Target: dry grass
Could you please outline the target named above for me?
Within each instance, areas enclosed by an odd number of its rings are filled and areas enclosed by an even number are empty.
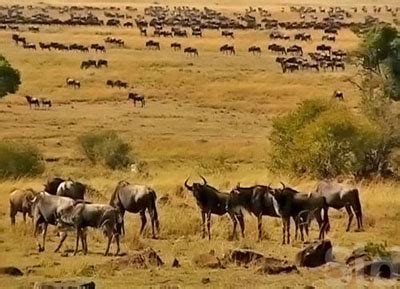
[[[264,223],[265,241],[256,242],[256,223],[254,217],[246,216],[247,231],[245,240],[226,242],[231,226],[228,216],[213,219],[213,241],[200,240],[200,216],[193,197],[181,187],[185,178],[191,174],[194,178],[200,173],[206,175],[211,183],[222,190],[227,190],[238,182],[242,184],[269,183],[277,185],[281,179],[304,191],[312,190],[316,182],[305,179],[294,180],[268,174],[267,154],[271,118],[292,109],[301,100],[320,97],[327,98],[338,88],[344,91],[349,106],[357,108],[358,93],[345,79],[356,71],[350,66],[345,72],[331,73],[319,73],[310,72],[282,75],[279,66],[274,62],[275,56],[266,52],[267,32],[237,32],[234,41],[221,39],[218,32],[207,31],[204,39],[178,39],[185,46],[193,46],[199,49],[200,57],[195,59],[169,49],[170,40],[161,39],[162,51],[152,52],[144,49],[145,38],[139,36],[137,29],[83,28],[46,27],[38,34],[23,32],[30,41],[55,41],[87,44],[99,42],[108,34],[124,39],[127,45],[124,49],[110,48],[105,55],[57,52],[31,52],[15,47],[8,32],[0,31],[1,53],[22,72],[23,82],[19,92],[0,101],[0,134],[2,138],[36,143],[48,160],[46,172],[40,178],[2,181],[0,188],[0,264],[15,265],[30,273],[21,278],[13,279],[0,276],[0,288],[28,288],[31,282],[48,278],[73,277],[78,276],[94,278],[101,288],[125,288],[129,287],[156,288],[177,285],[183,288],[194,288],[203,286],[200,281],[204,277],[211,278],[211,288],[263,288],[302,287],[313,284],[322,287],[330,287],[329,274],[324,271],[301,270],[301,275],[266,276],[256,275],[253,270],[230,268],[223,270],[209,270],[196,268],[192,261],[194,256],[214,249],[220,255],[236,246],[253,248],[274,256],[293,258],[301,244],[296,241],[293,246],[281,246],[281,229],[279,220],[266,219]],[[159,197],[168,195],[169,200],[166,205],[159,205],[161,228],[160,240],[152,240],[138,236],[139,216],[127,215],[127,234],[121,244],[124,252],[150,246],[158,250],[167,265],[160,269],[142,270],[110,270],[93,271],[91,265],[107,263],[108,259],[101,256],[105,245],[105,239],[97,232],[90,232],[89,255],[64,258],[52,252],[58,238],[51,232],[46,253],[37,254],[30,224],[19,224],[10,230],[8,214],[8,193],[14,188],[32,187],[39,190],[47,177],[53,175],[70,176],[86,182],[101,192],[91,198],[95,201],[106,202],[116,183],[122,179],[153,185]],[[400,200],[396,183],[361,183],[361,190],[367,231],[362,233],[343,233],[347,219],[343,214],[332,212],[333,230],[329,236],[335,245],[350,248],[367,241],[386,242],[390,246],[398,245]],[[94,167],[84,159],[76,139],[83,132],[101,129],[114,129],[132,145],[136,156],[145,164],[141,173],[114,172],[98,166]],[[105,88],[106,79],[124,79],[149,98],[145,109],[134,108],[126,101],[127,91]],[[203,0],[189,2],[200,7],[206,5],[230,12],[244,9],[249,3],[243,0],[221,1],[211,4]],[[23,98],[25,94],[53,99],[55,107],[49,111],[29,110]],[[79,67],[81,60],[101,57],[108,59],[111,66],[107,69],[81,71]],[[357,46],[358,39],[348,31],[340,32],[336,48],[351,50]],[[220,45],[228,42],[234,43],[238,52],[237,57],[224,57],[217,52]],[[81,79],[82,89],[75,91],[64,86],[66,76]],[[264,51],[261,57],[248,56],[247,47],[258,44]],[[272,1],[267,7],[280,17],[292,18],[290,14],[279,15],[281,1]],[[86,1],[94,5],[127,5],[127,1]],[[182,269],[172,269],[170,265],[175,256],[181,261]],[[129,5],[142,7],[148,3],[129,0]],[[320,41],[305,45],[305,51],[311,51]],[[334,4],[355,5],[349,0],[339,0]],[[356,281],[349,279],[340,285],[351,287]],[[398,1],[388,0],[378,4],[396,5]],[[375,1],[365,0],[357,4],[374,5]],[[69,238],[66,248],[73,248],[73,238]],[[262,1],[252,0],[252,6],[263,5]],[[314,39],[320,39],[321,32],[313,32]],[[318,1],[308,0],[307,4],[320,5]],[[178,2],[168,0],[172,6]]]

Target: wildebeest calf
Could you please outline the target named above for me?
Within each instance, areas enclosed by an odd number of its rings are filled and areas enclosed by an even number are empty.
[[[11,192],[9,197],[10,209],[10,214],[11,224],[14,225],[15,223],[15,217],[18,212],[21,212],[23,215],[23,219],[25,223],[26,220],[26,215],[30,216],[31,217],[32,216],[31,211],[31,201],[35,196],[36,193],[31,189],[19,190],[21,189],[16,189]]]

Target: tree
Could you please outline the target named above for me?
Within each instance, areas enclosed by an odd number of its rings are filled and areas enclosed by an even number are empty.
[[[19,85],[21,84],[19,71],[13,68],[5,58],[1,55],[0,56],[0,97],[2,97],[10,93],[15,93],[18,89]]]

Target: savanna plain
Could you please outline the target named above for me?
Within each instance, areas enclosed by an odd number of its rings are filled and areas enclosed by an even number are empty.
[[[157,38],[161,45],[161,51],[146,50],[145,41],[156,38],[140,36],[138,28],[40,26],[40,33],[30,32],[21,24],[21,34],[31,42],[100,43],[109,35],[125,40],[125,47],[107,47],[106,53],[55,52],[38,49],[34,51],[17,47],[12,40],[10,31],[0,31],[0,51],[21,74],[22,82],[19,91],[0,100],[0,138],[35,144],[45,156],[46,168],[42,176],[0,181],[0,264],[17,266],[27,273],[19,278],[0,276],[0,288],[31,288],[34,281],[67,278],[80,278],[94,280],[99,288],[280,288],[314,286],[318,288],[348,288],[384,286],[399,286],[392,283],[375,283],[335,274],[328,269],[299,269],[299,273],[264,275],[249,269],[234,266],[223,269],[200,268],[193,263],[194,256],[214,250],[218,257],[233,248],[250,248],[271,256],[292,260],[304,243],[296,241],[289,245],[281,245],[281,220],[264,217],[264,239],[258,242],[256,218],[246,213],[246,235],[244,239],[228,241],[231,225],[228,216],[212,217],[212,240],[202,239],[200,214],[194,198],[183,186],[185,179],[191,175],[191,182],[204,175],[210,183],[225,192],[236,185],[271,184],[276,187],[282,181],[305,192],[313,190],[317,181],[308,177],[296,178],[270,174],[268,161],[269,137],[273,118],[288,112],[304,99],[331,98],[335,89],[345,93],[345,105],[357,111],[360,97],[359,92],[347,79],[356,73],[356,68],[347,63],[345,71],[326,72],[304,71],[283,74],[275,59],[277,55],[267,51],[267,46],[273,42],[287,45],[297,43],[268,39],[269,30],[235,30],[235,39],[221,38],[220,31],[204,30],[202,38],[191,37],[179,39]],[[138,215],[126,214],[126,233],[122,239],[122,253],[150,247],[158,252],[166,265],[150,269],[114,268],[110,260],[118,257],[102,257],[105,240],[98,231],[89,231],[89,254],[64,257],[53,251],[58,241],[57,233],[50,228],[46,252],[38,253],[30,219],[25,224],[19,215],[15,227],[10,227],[8,195],[14,188],[31,188],[40,191],[45,181],[52,176],[70,177],[88,184],[97,191],[87,197],[92,201],[106,203],[120,179],[152,186],[163,201],[158,206],[161,227],[159,239],[152,240],[148,231],[139,237],[140,219]],[[332,229],[328,237],[337,248],[336,257],[341,262],[347,252],[366,242],[385,243],[389,247],[399,246],[400,195],[397,182],[365,181],[358,183],[365,219],[365,232],[345,232],[346,212],[330,212]],[[93,165],[84,156],[77,139],[82,133],[112,129],[132,146],[135,157],[140,163],[140,171],[113,171],[100,165]],[[245,10],[249,6],[266,8],[279,20],[298,19],[298,13],[289,12],[290,5],[331,6],[349,6],[398,5],[398,1],[298,1],[257,1],[229,0],[209,2],[189,0],[184,2],[162,1],[160,5],[178,6],[183,4],[200,8],[207,6],[228,15]],[[134,16],[153,3],[135,1],[25,2],[1,0],[0,4],[117,6],[124,10],[126,5],[139,8],[137,12],[125,12]],[[348,29],[342,29],[332,47],[350,52],[358,47],[360,39]],[[51,110],[29,109],[24,95],[49,98],[53,103]],[[80,62],[90,58],[108,60],[109,68],[80,70]],[[200,57],[190,57],[169,48],[173,41],[197,48]],[[146,107],[135,106],[126,99],[130,90],[146,96]],[[323,32],[311,30],[313,41],[302,44],[304,50],[311,53],[320,42]],[[129,82],[130,89],[108,88],[105,83],[108,79],[120,79]],[[235,44],[236,56],[225,56],[218,51],[224,43]],[[81,80],[81,89],[67,88],[64,80],[69,77]],[[259,57],[246,52],[252,45],[260,46],[263,51]],[[64,250],[74,248],[74,234],[67,239]],[[171,263],[175,257],[181,262],[181,268],[172,268]],[[317,238],[317,230],[314,224],[309,238]],[[358,13],[352,17],[361,21],[365,15]],[[202,284],[202,278],[210,278],[209,284]],[[391,15],[383,13],[381,17],[392,20]],[[293,37],[294,31],[286,31]]]

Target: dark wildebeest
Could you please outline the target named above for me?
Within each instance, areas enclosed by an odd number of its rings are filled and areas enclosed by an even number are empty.
[[[253,54],[254,55],[259,54],[257,55],[261,55],[261,48],[257,46],[252,46],[248,48],[248,52]]]
[[[31,201],[32,205],[32,213],[34,228],[34,235],[36,238],[40,230],[42,227],[42,245],[38,240],[37,243],[39,252],[45,251],[45,241],[47,230],[48,225],[56,225],[59,216],[61,211],[66,208],[73,206],[76,202],[72,199],[67,197],[54,196],[46,192],[41,192]],[[67,233],[63,232],[61,236],[60,242],[55,251],[58,252],[61,247],[67,236]]]
[[[346,231],[349,231],[355,213],[356,217],[358,230],[363,230],[362,209],[360,200],[359,195],[359,190],[353,186],[349,186],[333,181],[321,181],[317,186],[315,193],[325,197],[327,201],[329,207],[339,210],[344,207],[345,207],[349,217],[348,223]]]
[[[107,67],[108,67],[108,61],[104,59],[99,59],[97,62],[96,66],[97,68],[101,68],[102,66]]]
[[[107,80],[106,83],[106,85],[112,88],[114,87],[114,81],[112,80]]]
[[[30,216],[31,218],[31,202],[33,198],[34,198],[36,194],[34,190],[30,189],[20,190],[21,189],[16,189],[11,192],[9,196],[10,210],[10,214],[11,224],[14,225],[15,223],[15,217],[18,212],[21,212],[23,215],[23,219],[25,223],[26,220],[26,215]]]
[[[81,239],[83,252],[86,256],[88,250],[86,232],[87,227],[99,228],[108,239],[108,241],[104,255],[107,256],[109,251],[112,240],[115,239],[117,245],[117,249],[115,255],[118,255],[120,249],[119,236],[121,233],[122,218],[118,209],[106,204],[94,204],[78,203],[73,206],[63,208],[60,212],[58,220],[61,228],[67,226],[74,227],[77,232],[74,254],[75,256],[78,251],[79,239]]]
[[[68,87],[72,87],[76,89],[79,88],[80,88],[80,81],[68,77],[66,80],[66,84]]]
[[[160,43],[153,40],[150,40],[145,43],[146,48],[150,49],[159,50],[160,50]]]
[[[242,208],[249,212],[257,217],[258,225],[258,240],[262,240],[262,216],[280,217],[278,205],[272,193],[272,189],[268,186],[263,186],[259,185],[250,187],[240,187],[239,185],[230,192],[230,198],[228,202],[228,207],[232,209],[235,212],[241,212]],[[244,224],[243,229],[244,231]]]
[[[221,36],[226,37],[234,38],[234,32],[232,31],[223,30],[221,33]]]
[[[36,45],[33,43],[24,43],[23,46],[24,49],[29,49],[36,50]]]
[[[326,233],[329,229],[328,206],[327,201],[325,197],[312,194],[302,194],[297,191],[282,184],[284,188],[278,189],[274,189],[274,196],[277,202],[282,219],[283,239],[282,244],[290,243],[290,219],[291,217],[298,221],[302,213],[306,211],[315,217],[319,225],[320,230],[319,235],[319,239],[323,239]],[[296,231],[299,222],[295,221],[296,225]],[[321,215],[321,210],[323,210],[323,218]]]
[[[50,109],[52,107],[52,103],[51,100],[43,98],[41,100],[42,107],[45,108],[46,108],[46,107]]]
[[[188,47],[184,49],[184,53],[191,56],[199,56],[198,51],[196,48],[190,47]]]
[[[53,178],[48,180],[46,184],[44,184],[44,191],[52,195],[56,195],[57,193],[58,188],[62,182],[63,183],[66,180],[64,179],[59,177],[55,177]]]
[[[120,181],[117,186],[111,197],[109,204],[114,207],[119,209],[123,220],[125,211],[132,213],[140,213],[141,223],[140,234],[142,234],[145,227],[147,221],[145,212],[147,210],[151,220],[152,232],[152,237],[156,239],[156,230],[159,231],[159,223],[157,210],[156,205],[156,192],[151,188],[147,186],[143,185],[137,185],[131,184],[126,181]],[[124,226],[124,222],[122,219],[122,229],[125,234]]]
[[[57,189],[56,194],[58,196],[63,196],[71,198],[75,200],[83,200],[87,187],[86,185],[79,182],[70,180],[63,181],[65,182],[60,183]]]
[[[235,50],[233,45],[230,45],[226,44],[220,47],[220,51],[222,54],[231,55],[235,55]]]
[[[231,211],[228,203],[230,198],[230,194],[220,192],[216,189],[208,184],[204,177],[201,177],[203,181],[203,184],[197,183],[193,183],[192,186],[188,185],[189,178],[185,181],[184,185],[186,189],[192,192],[201,211],[202,225],[202,237],[205,238],[206,231],[206,227],[205,223],[207,218],[207,229],[209,241],[211,238],[211,214],[214,214],[220,216],[224,215],[228,213],[233,223],[233,229],[232,233],[231,238],[235,238],[237,223],[239,222],[241,229],[241,234],[244,238],[244,223],[243,216],[241,212],[235,214],[232,209]]]
[[[93,66],[93,67],[97,67],[97,64],[96,60],[89,60],[85,61],[82,61],[80,68],[83,69],[87,69]]]
[[[172,42],[174,43],[171,43],[170,47],[173,49],[175,50],[173,51],[180,50],[181,50],[181,44],[176,42]]]
[[[141,107],[144,107],[145,105],[145,99],[144,95],[143,95],[136,93],[132,93],[132,92],[128,94],[128,100],[133,100],[134,107],[135,105],[136,107],[136,102],[141,102]]]
[[[344,95],[342,91],[336,90],[335,90],[333,94],[333,97],[338,100],[343,101],[344,101]]]
[[[35,97],[29,96],[25,96],[26,99],[28,103],[30,108],[31,108],[33,104],[36,107],[34,108],[39,108],[40,106],[40,104],[39,99],[38,99]]]

